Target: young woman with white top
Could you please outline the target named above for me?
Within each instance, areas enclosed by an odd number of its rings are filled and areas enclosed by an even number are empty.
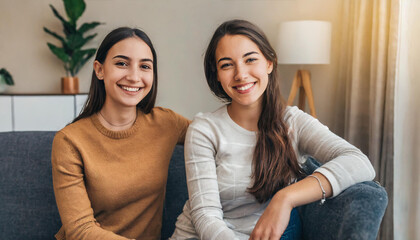
[[[175,231],[171,239],[279,239],[286,236],[290,239],[300,239],[300,222],[295,207],[317,201],[324,202],[326,198],[335,197],[348,187],[360,182],[374,179],[375,172],[368,158],[358,149],[333,133],[316,119],[294,107],[287,106],[281,101],[277,71],[277,56],[263,32],[252,23],[242,20],[232,20],[221,24],[216,30],[207,49],[204,62],[206,78],[212,92],[228,104],[213,112],[198,114],[188,129],[185,142],[185,158],[189,199],[185,204],[183,212],[178,218]],[[312,156],[324,164],[311,175],[306,177],[301,167],[305,160],[306,155]]]

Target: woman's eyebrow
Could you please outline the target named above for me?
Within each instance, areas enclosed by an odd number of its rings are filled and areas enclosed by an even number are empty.
[[[144,58],[139,61],[144,62],[152,62],[153,64],[153,60],[149,58]]]
[[[218,63],[225,60],[231,60],[231,58],[227,57],[223,57],[225,58],[221,58],[216,62]]]
[[[130,60],[130,58],[124,55],[117,55],[113,57],[113,59],[118,58],[122,58],[128,60]]]
[[[121,58],[126,60],[130,60],[131,59],[127,56],[123,55],[117,55],[113,57],[113,59],[117,58]],[[149,58],[144,58],[139,60],[141,61],[139,62],[152,62],[153,64],[153,60]]]
[[[252,51],[251,52],[245,53],[243,56],[243,58],[253,54],[259,54],[258,52]],[[232,60],[232,59],[228,57],[223,57],[225,58],[221,58],[216,62],[219,63],[220,61],[227,60]]]
[[[253,54],[260,54],[257,52],[253,51],[251,52],[245,53],[243,56],[243,58]]]

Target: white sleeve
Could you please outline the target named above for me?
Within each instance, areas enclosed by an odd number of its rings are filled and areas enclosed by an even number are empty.
[[[223,212],[221,204],[217,179],[215,158],[216,154],[216,145],[214,130],[208,122],[204,119],[196,118],[190,126],[187,131],[185,143],[185,158],[187,182],[188,188],[192,222],[200,239],[218,239],[222,240],[229,239],[235,239],[235,235],[233,231],[229,229],[223,220]]]
[[[289,109],[291,116],[290,122],[297,142],[299,152],[303,154],[307,154],[312,156],[324,164],[314,172],[320,172],[328,179],[332,186],[333,192],[333,198],[347,188],[357,183],[372,180],[375,176],[375,171],[369,159],[357,148],[332,132],[326,126],[322,124],[316,119],[295,107]]]

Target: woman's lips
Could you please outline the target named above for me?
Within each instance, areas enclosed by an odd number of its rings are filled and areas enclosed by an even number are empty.
[[[254,86],[255,86],[256,82],[252,82],[250,83],[244,84],[232,87],[238,92],[241,93],[241,94],[250,92]]]

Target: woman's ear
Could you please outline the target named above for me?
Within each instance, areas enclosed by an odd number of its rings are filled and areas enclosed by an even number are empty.
[[[99,61],[95,60],[93,65],[96,76],[99,80],[103,80],[104,79],[103,66]]]
[[[268,61],[267,60],[268,65],[267,63],[267,74],[271,74],[273,70],[273,66],[274,68],[273,63],[274,62]]]

